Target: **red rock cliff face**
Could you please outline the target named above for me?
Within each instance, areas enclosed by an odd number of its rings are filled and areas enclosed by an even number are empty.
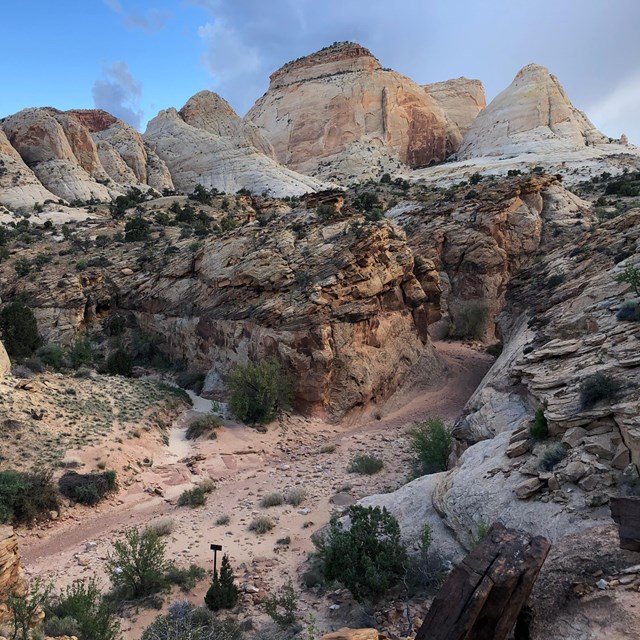
[[[365,48],[353,43],[342,43],[285,65],[272,75],[270,88],[246,116],[261,127],[273,146],[278,160],[298,171],[319,176],[333,162],[349,157],[355,166],[369,164],[373,155],[383,153],[390,155],[413,167],[425,165],[443,159],[457,148],[461,138],[458,128],[437,103],[424,89],[405,76],[382,68],[378,60]]]
[[[92,133],[103,131],[119,120],[107,112],[100,109],[86,110],[76,109],[65,112],[77,119]]]

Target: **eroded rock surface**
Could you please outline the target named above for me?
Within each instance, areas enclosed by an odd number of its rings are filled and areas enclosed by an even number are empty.
[[[18,548],[18,540],[12,528],[8,526],[0,525],[0,623],[5,622],[11,618],[7,606],[8,599],[13,595],[24,595],[26,592],[26,580]]]

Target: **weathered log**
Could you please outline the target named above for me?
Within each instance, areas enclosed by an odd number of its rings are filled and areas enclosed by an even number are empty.
[[[620,548],[636,552],[640,552],[640,497],[625,497],[611,498],[610,502],[611,516],[618,526],[620,542]]]
[[[451,573],[435,599],[417,635],[415,640],[505,640],[513,629],[521,609],[527,600],[551,546],[548,540],[541,536],[533,537],[525,533],[505,528],[501,523],[495,523],[482,543],[477,546]]]

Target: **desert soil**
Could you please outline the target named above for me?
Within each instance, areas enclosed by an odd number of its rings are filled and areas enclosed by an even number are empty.
[[[172,533],[166,537],[168,557],[182,567],[194,563],[212,570],[211,542],[221,544],[230,557],[240,585],[244,588],[242,615],[259,622],[264,616],[258,603],[290,578],[296,583],[312,545],[311,534],[326,525],[336,507],[330,500],[339,492],[349,503],[368,495],[395,490],[411,477],[411,456],[405,431],[412,425],[429,417],[439,416],[450,423],[456,419],[494,360],[487,353],[460,343],[438,342],[436,346],[446,372],[437,383],[426,389],[415,386],[393,398],[370,419],[363,416],[336,424],[293,416],[271,426],[266,434],[228,421],[217,432],[217,438],[187,441],[184,435],[187,422],[210,409],[210,403],[197,397],[193,408],[181,414],[171,431],[168,448],[153,447],[153,460],[140,469],[135,481],[97,508],[69,507],[58,520],[40,528],[22,532],[21,548],[26,569],[31,576],[45,576],[59,589],[79,577],[95,575],[108,587],[103,562],[112,548],[112,544],[128,527],[144,526],[153,521],[169,518],[175,523]],[[314,613],[322,630],[342,626],[341,609],[329,608],[332,600],[308,590],[300,592],[300,613]],[[209,475],[217,483],[205,506],[195,509],[175,506],[180,493]],[[307,497],[299,507],[285,505],[264,509],[257,504],[265,493],[283,492],[295,487],[304,487]],[[373,454],[385,460],[384,470],[370,477],[347,473],[350,459],[358,453]],[[153,610],[131,611],[122,622],[124,639],[135,640],[159,612]],[[276,526],[267,534],[257,535],[247,530],[250,522],[256,515],[268,515]],[[210,581],[206,578],[187,597],[175,591],[166,601],[186,598],[200,604]],[[229,515],[229,525],[215,525],[218,516]],[[278,545],[275,541],[289,536],[290,545]],[[335,445],[334,452],[320,453],[328,445]]]

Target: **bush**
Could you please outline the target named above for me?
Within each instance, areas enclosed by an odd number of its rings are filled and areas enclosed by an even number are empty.
[[[640,308],[638,303],[632,302],[625,302],[622,306],[618,311],[616,315],[617,319],[621,321],[630,321],[635,322],[640,321]]]
[[[73,347],[69,352],[69,360],[71,365],[75,370],[82,366],[90,365],[94,362],[95,355],[89,342],[85,339],[81,339],[76,341]]]
[[[252,520],[249,525],[249,530],[254,532],[258,534],[263,534],[269,531],[274,528],[274,524],[272,520],[266,516],[258,516]]]
[[[30,631],[34,626],[38,625],[41,618],[41,612],[43,607],[48,601],[51,589],[50,585],[44,587],[40,578],[36,578],[34,582],[30,587],[28,594],[20,595],[9,595],[7,602],[8,612],[10,615],[10,621],[12,629],[11,640],[30,640],[33,636]]]
[[[129,354],[124,349],[119,348],[108,356],[105,366],[106,370],[109,375],[118,375],[126,377],[131,377],[133,372],[133,363]]]
[[[614,400],[618,395],[621,388],[620,382],[607,373],[600,372],[586,378],[581,385],[580,390],[581,409],[587,409],[592,407],[599,402],[603,400]]]
[[[207,433],[211,432],[222,425],[222,420],[219,416],[212,414],[208,414],[193,419],[189,424],[185,436],[187,440],[194,440]],[[210,437],[215,437],[215,432],[213,432]]]
[[[166,586],[165,572],[170,568],[165,558],[165,545],[154,532],[148,530],[141,532],[134,527],[126,531],[123,539],[115,542],[113,553],[108,556],[106,563],[106,569],[114,588],[114,594],[116,598],[128,599],[132,598],[136,599],[156,593]]]
[[[31,309],[21,302],[17,301],[8,304],[0,312],[0,336],[9,355],[18,358],[25,358],[29,356],[40,346],[41,342],[35,317]]]
[[[260,501],[259,505],[263,508],[268,508],[276,506],[283,505],[284,499],[282,495],[278,493],[271,493],[265,495]]]
[[[632,288],[637,296],[640,296],[640,268],[633,265],[628,265],[625,269],[623,273],[618,277],[618,282],[623,282],[629,284]]]
[[[264,601],[265,612],[281,627],[285,628],[293,624],[296,620],[296,614],[298,606],[297,596],[290,579],[282,588],[279,593],[271,596]]]
[[[159,537],[169,535],[173,532],[174,526],[174,520],[170,518],[161,518],[148,524],[145,531],[149,531]]]
[[[454,321],[450,331],[450,337],[468,339],[481,339],[485,331],[488,318],[488,305],[483,301],[478,301],[464,303],[457,312],[453,314]]]
[[[235,582],[233,571],[230,564],[228,554],[224,554],[222,560],[219,574],[215,572],[212,584],[205,596],[205,603],[210,610],[215,611],[222,609],[231,609],[236,605],[239,597],[239,592]]]
[[[183,491],[179,497],[177,502],[178,506],[187,506],[194,508],[205,505],[207,498],[206,494],[202,487],[197,486],[190,489]]]
[[[176,602],[171,605],[167,614],[158,617],[144,632],[140,640],[240,640],[242,634],[239,626],[232,621],[218,618],[205,607],[195,607],[190,602]]]
[[[291,382],[284,372],[280,363],[274,357],[255,363],[251,362],[236,366],[231,375],[230,386],[232,393],[230,404],[231,411],[241,421],[249,424],[268,423],[275,419],[280,410],[289,406],[293,396]]]
[[[215,524],[218,526],[224,526],[230,523],[230,516],[226,514],[222,514],[224,515],[221,515],[216,519]]]
[[[72,634],[80,640],[116,640],[120,634],[119,624],[115,618],[112,609],[102,595],[95,578],[91,577],[87,579],[76,580],[62,593],[46,606],[45,631],[47,635]]]
[[[182,593],[187,593],[194,589],[198,582],[202,580],[206,575],[206,571],[201,567],[195,564],[191,564],[188,568],[179,568],[174,563],[170,563],[165,575],[165,577],[168,583],[179,586]]]
[[[540,469],[546,471],[550,471],[567,455],[567,450],[563,444],[556,442],[546,447],[540,455],[539,466]]]
[[[441,419],[437,418],[431,418],[425,422],[417,425],[410,431],[410,447],[416,455],[416,466],[419,472],[423,475],[446,471],[452,447],[452,438],[449,431]]]
[[[58,345],[49,343],[42,346],[36,351],[36,356],[47,366],[56,371],[59,371],[66,367],[66,362],[64,350]]]
[[[59,511],[58,495],[52,480],[52,472],[36,470],[28,472],[20,472],[12,470],[0,471],[0,523],[15,524],[30,524],[37,518],[48,519],[51,511]]]
[[[340,216],[334,204],[322,204],[316,209],[316,213],[319,219],[323,221],[331,221],[336,219]]]
[[[352,459],[347,467],[347,471],[350,473],[356,473],[364,475],[372,475],[381,471],[384,466],[384,461],[374,456],[365,454],[361,454],[356,456]]]
[[[357,601],[361,602],[367,598],[378,599],[404,575],[407,562],[407,553],[400,540],[400,528],[398,522],[385,508],[353,506],[349,508],[350,527],[347,529],[336,516],[332,517],[327,534],[314,540],[317,548],[317,558],[321,572],[327,581],[337,580],[349,590]]]
[[[534,424],[529,427],[530,436],[536,440],[543,440],[549,435],[548,422],[544,414],[544,409],[541,407],[536,410]]]
[[[127,221],[125,228],[125,242],[134,242],[147,240],[149,238],[151,226],[149,222],[143,218],[137,217]]]
[[[94,505],[101,501],[107,494],[117,489],[116,475],[116,471],[108,471],[101,473],[80,474],[74,471],[67,471],[59,480],[58,484],[60,492],[66,497],[78,503],[86,505]]]
[[[305,489],[301,487],[291,489],[285,493],[285,498],[286,503],[292,506],[299,506],[306,498],[306,493]]]

